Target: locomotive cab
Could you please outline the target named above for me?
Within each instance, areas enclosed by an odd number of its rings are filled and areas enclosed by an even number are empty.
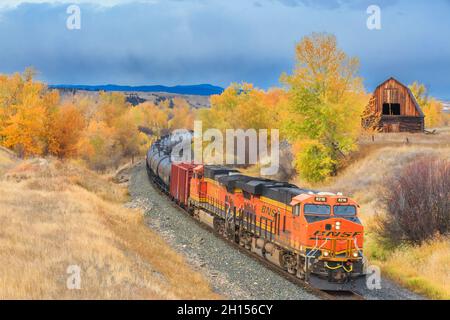
[[[358,217],[358,205],[352,199],[336,195],[319,195],[303,194],[294,198],[291,203],[293,215],[293,224],[294,232],[300,235],[300,251],[307,261],[309,271],[326,279],[330,282],[344,282],[352,278],[363,275],[363,227]]]

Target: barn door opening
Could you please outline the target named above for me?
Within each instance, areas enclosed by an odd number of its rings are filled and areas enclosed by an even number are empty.
[[[398,103],[384,103],[383,106],[383,115],[401,115],[401,111],[400,104]]]
[[[391,114],[394,115],[400,115],[400,104],[398,103],[392,103],[391,106]]]

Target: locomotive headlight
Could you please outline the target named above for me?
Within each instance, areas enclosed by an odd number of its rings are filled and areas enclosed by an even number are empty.
[[[328,257],[329,256],[329,252],[327,251],[323,251],[322,254],[324,257]]]
[[[359,254],[358,251],[354,251],[352,255],[354,258],[358,258]]]
[[[335,228],[336,230],[340,230],[341,224],[340,220],[339,222],[338,220],[335,224]]]

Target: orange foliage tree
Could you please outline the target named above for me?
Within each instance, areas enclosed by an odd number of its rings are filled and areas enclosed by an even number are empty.
[[[121,155],[121,151],[117,142],[114,138],[116,134],[116,130],[113,128],[108,126],[106,122],[93,120],[89,124],[78,143],[78,154],[88,165],[92,169],[100,171],[104,171],[110,167],[117,167],[120,161]]]
[[[33,69],[27,69],[23,74],[5,75],[0,75],[0,144],[15,151],[22,157],[54,155],[60,158],[71,158],[78,157],[84,160],[89,167],[99,170],[105,170],[111,167],[116,167],[124,160],[144,153],[151,141],[151,137],[138,129],[148,125],[156,135],[165,128],[169,128],[169,114],[173,111],[166,107],[161,107],[148,103],[133,107],[127,102],[124,95],[120,93],[107,93],[101,92],[97,101],[89,96],[77,95],[73,97],[65,97],[62,102],[57,90],[50,90],[42,83],[33,80],[34,73]],[[182,113],[190,114],[181,103],[175,111],[174,121],[183,125]]]
[[[57,111],[57,105],[59,101],[59,96],[57,92],[48,90],[46,86],[41,83],[33,81],[33,70],[27,69],[22,75],[18,74],[0,77],[0,85],[2,88],[0,95],[0,141],[1,145],[13,149],[20,156],[43,155],[57,152],[58,148],[58,144],[52,128]]]
[[[53,134],[56,139],[57,148],[54,154],[61,158],[69,158],[77,155],[77,146],[81,135],[86,125],[86,121],[79,107],[71,103],[63,104],[59,109],[54,119]]]

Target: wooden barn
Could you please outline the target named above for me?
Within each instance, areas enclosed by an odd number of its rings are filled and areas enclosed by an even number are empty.
[[[363,126],[367,128],[370,127],[375,127],[384,132],[424,132],[424,115],[414,96],[409,88],[401,83],[397,80],[391,77],[376,88],[363,116]],[[374,121],[374,117],[377,119]]]

